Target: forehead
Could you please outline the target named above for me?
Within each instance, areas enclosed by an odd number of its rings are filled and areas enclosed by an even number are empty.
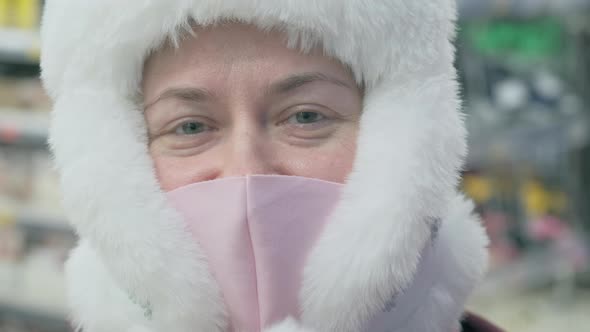
[[[224,24],[209,27],[195,27],[193,35],[188,34],[180,40],[177,47],[168,44],[152,54],[147,60],[144,67],[144,86],[151,81],[162,81],[184,79],[211,80],[225,76],[230,73],[256,74],[262,77],[284,76],[298,70],[311,71],[323,71],[337,75],[342,79],[353,79],[349,70],[337,60],[323,55],[319,46],[304,54],[299,50],[286,47],[286,36],[278,30],[262,31],[253,26],[240,24]]]

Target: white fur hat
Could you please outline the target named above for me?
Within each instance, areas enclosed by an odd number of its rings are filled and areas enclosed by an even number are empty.
[[[460,317],[466,297],[486,269],[486,239],[478,222],[471,215],[472,205],[458,194],[456,188],[466,150],[465,135],[453,64],[456,7],[453,0],[94,0],[47,0],[42,25],[42,79],[55,103],[50,131],[50,142],[61,178],[65,211],[82,239],[67,264],[70,303],[74,321],[88,332],[136,331],[180,332],[223,331],[227,320],[222,301],[199,248],[188,235],[178,214],[169,206],[159,186],[147,148],[146,128],[138,97],[144,60],[167,39],[178,37],[193,24],[206,25],[229,19],[250,23],[264,29],[277,28],[286,31],[290,46],[305,50],[320,44],[326,53],[350,66],[358,82],[365,86],[364,107],[354,168],[346,183],[342,199],[306,265],[301,295],[301,322],[286,321],[271,331],[358,331],[393,298],[408,288],[415,276],[420,257],[439,221],[443,221],[437,236],[446,238],[450,246],[440,254],[443,270],[408,319],[407,332],[445,331]]]

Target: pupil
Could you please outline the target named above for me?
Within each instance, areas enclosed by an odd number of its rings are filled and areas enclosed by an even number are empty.
[[[199,127],[197,123],[193,122],[189,123],[183,124],[185,133],[194,133],[198,131]]]
[[[300,112],[298,115],[299,121],[305,123],[313,122],[317,117],[317,113],[313,112]]]

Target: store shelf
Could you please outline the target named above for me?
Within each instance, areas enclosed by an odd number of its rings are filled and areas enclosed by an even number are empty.
[[[552,13],[552,15],[559,13],[575,12],[581,10],[590,9],[590,0],[476,0],[458,0],[460,15],[461,19],[473,19],[497,16],[518,16],[523,17],[541,15],[548,13]]]
[[[570,119],[551,122],[544,125],[521,125],[511,128],[507,128],[502,125],[491,125],[487,127],[482,126],[469,128],[469,154],[467,160],[467,169],[479,169],[486,166],[500,164],[517,166],[522,165],[534,165],[539,171],[555,169],[555,165],[562,162],[564,155],[571,151],[580,149],[590,144],[590,128],[589,123],[590,119],[586,116],[578,116]]]
[[[75,233],[73,229],[68,223],[65,217],[55,212],[52,212],[19,207],[14,207],[4,208],[0,207],[0,224],[4,224],[13,225],[24,230],[28,233],[43,234],[48,232],[59,233],[66,235],[75,236]]]
[[[586,327],[590,326],[590,317],[587,312],[590,307],[590,289],[577,289],[572,293],[565,296],[560,296],[551,289],[545,289],[532,292],[524,292],[489,298],[477,303],[471,303],[467,306],[470,311],[482,314],[485,318],[508,331],[525,332],[588,331]]]
[[[43,329],[43,331],[60,332],[72,331],[72,329],[65,317],[66,317],[65,313],[36,306],[12,299],[11,300],[0,298],[0,321],[3,319],[11,321],[17,321],[26,323],[28,325],[35,326]]]
[[[0,29],[0,63],[11,64],[21,64],[30,65],[38,64],[39,60],[39,33],[36,31],[17,29]]]
[[[548,250],[533,251],[518,259],[513,263],[493,269],[479,286],[474,293],[474,298],[491,298],[500,294],[509,294],[515,291],[524,291],[528,289],[540,288],[548,285],[555,281],[562,263],[562,258]]]
[[[49,117],[48,112],[42,111],[23,111],[0,109],[0,146],[7,145],[26,148],[47,149],[47,144]]]
[[[75,234],[71,226],[66,221],[65,217],[51,215],[51,214],[25,209],[15,215],[15,222],[17,226],[23,228],[29,232],[43,233],[48,231],[53,232],[63,233],[63,234],[75,236]]]
[[[0,305],[0,332],[4,324],[30,327],[32,331],[55,332],[64,332],[69,331],[67,320],[67,307],[66,292],[61,249],[46,247],[39,247],[25,253],[21,260],[0,262]]]
[[[43,149],[47,148],[47,135],[44,133],[35,132],[31,132],[16,130],[12,128],[5,127],[0,124],[0,145],[5,145],[16,146],[26,148]]]

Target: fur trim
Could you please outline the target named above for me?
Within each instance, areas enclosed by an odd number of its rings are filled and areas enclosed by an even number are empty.
[[[100,256],[103,263],[117,284],[141,306],[150,306],[153,313],[152,319],[158,327],[158,331],[223,331],[225,316],[218,289],[210,274],[203,257],[176,211],[168,206],[164,196],[160,191],[147,151],[143,129],[142,112],[133,112],[135,106],[128,101],[106,91],[78,91],[67,98],[58,98],[50,132],[50,141],[56,152],[56,163],[60,170],[61,186],[64,193],[64,206],[79,233]],[[85,112],[81,110],[93,104],[102,109]],[[126,190],[112,190],[115,183]],[[197,293],[186,291],[195,288],[201,290]],[[71,137],[84,137],[84,140],[72,140]],[[114,140],[117,144],[104,143]]]
[[[388,326],[385,331],[380,330],[374,326],[365,327],[359,330],[372,332],[425,332],[447,332],[457,330],[454,326],[458,327],[463,305],[475,284],[487,270],[487,252],[483,244],[487,243],[485,232],[476,217],[471,215],[473,207],[472,203],[459,194],[453,201],[447,217],[443,219],[431,245],[430,257],[422,257],[420,262],[435,266],[420,266],[410,288],[403,291],[396,300],[392,310],[377,318],[386,321],[377,325],[381,327]],[[139,331],[144,332],[159,331],[152,328],[144,310],[140,310],[112,280],[97,256],[87,243],[83,243],[74,251],[67,265],[70,305],[76,319],[76,326],[83,327],[89,331]],[[264,331],[265,332],[305,332],[318,332],[322,330],[310,329],[290,318]],[[420,284],[414,284],[417,279],[425,280]],[[420,299],[406,299],[417,295]],[[437,274],[432,273],[433,268]]]
[[[448,216],[442,223],[435,249],[435,259],[439,264],[435,280],[426,297],[410,316],[407,324],[402,324],[391,332],[446,332],[459,330],[460,319],[463,312],[463,307],[475,285],[483,276],[487,269],[488,255],[486,248],[488,241],[484,229],[481,225],[478,218],[472,215],[473,204],[462,196],[458,196],[453,200]]]
[[[421,253],[430,239],[433,221],[447,214],[454,199],[459,170],[465,154],[465,138],[453,67],[454,1],[362,0],[201,0],[91,1],[87,0],[47,0],[42,25],[42,79],[55,104],[50,131],[50,142],[60,174],[65,210],[84,241],[71,258],[68,270],[72,303],[81,305],[74,317],[90,332],[112,331],[110,323],[96,321],[107,316],[92,316],[75,294],[117,303],[136,325],[120,330],[191,331],[223,331],[227,320],[221,298],[200,249],[189,236],[180,217],[167,204],[157,182],[148,153],[144,120],[137,100],[144,58],[167,39],[178,40],[190,24],[207,25],[229,19],[255,24],[262,29],[278,28],[286,31],[288,45],[306,50],[319,43],[328,55],[332,55],[351,67],[358,81],[366,86],[365,102],[354,169],[345,186],[343,197],[306,267],[301,297],[303,325],[322,331],[357,331],[386,306],[387,302],[408,288],[418,268]],[[84,277],[89,269],[98,277],[96,293],[89,290]],[[452,289],[451,299],[460,299],[464,289],[470,289],[475,281],[466,277],[462,290]],[[129,324],[118,312],[107,310],[104,315],[113,314],[113,324]],[[476,259],[452,264],[468,264],[465,269],[480,270]],[[455,312],[461,311],[462,301],[453,300]],[[139,314],[148,308],[148,318]],[[82,263],[84,255],[94,258]]]
[[[431,236],[431,222],[446,214],[457,180],[456,170],[464,148],[461,122],[456,110],[456,101],[448,96],[454,94],[455,84],[447,77],[437,77],[415,85],[369,92],[362,125],[365,130],[360,136],[355,168],[345,187],[342,199],[312,254],[305,272],[302,297],[304,322],[323,331],[356,331],[375,313],[383,309],[388,301],[408,286],[416,270],[422,250]],[[391,153],[391,142],[403,142]],[[326,315],[335,319],[326,320]],[[395,130],[390,128],[395,122]]]
[[[204,1],[186,0],[154,0],[126,2],[111,0],[96,1],[86,0],[47,0],[42,23],[42,76],[47,89],[53,97],[77,87],[91,83],[113,87],[114,91],[136,92],[145,56],[168,38],[177,39],[180,34],[189,28],[189,20],[198,25],[209,25],[229,19],[255,24],[262,29],[278,28],[287,31],[289,46],[307,49],[321,42],[327,53],[350,65],[359,80],[370,86],[384,76],[401,81],[409,79],[413,73],[431,74],[433,70],[449,71],[449,41],[455,34],[456,5],[454,0],[425,1],[391,0],[376,0],[368,2],[363,0],[208,0]],[[445,66],[435,66],[443,56]]]
[[[82,241],[80,245],[73,251],[66,265],[66,272],[68,288],[68,295],[70,310],[73,314],[73,323],[76,330],[101,331],[121,331],[146,329],[150,323],[144,314],[116,284],[95,252],[86,241]]]

